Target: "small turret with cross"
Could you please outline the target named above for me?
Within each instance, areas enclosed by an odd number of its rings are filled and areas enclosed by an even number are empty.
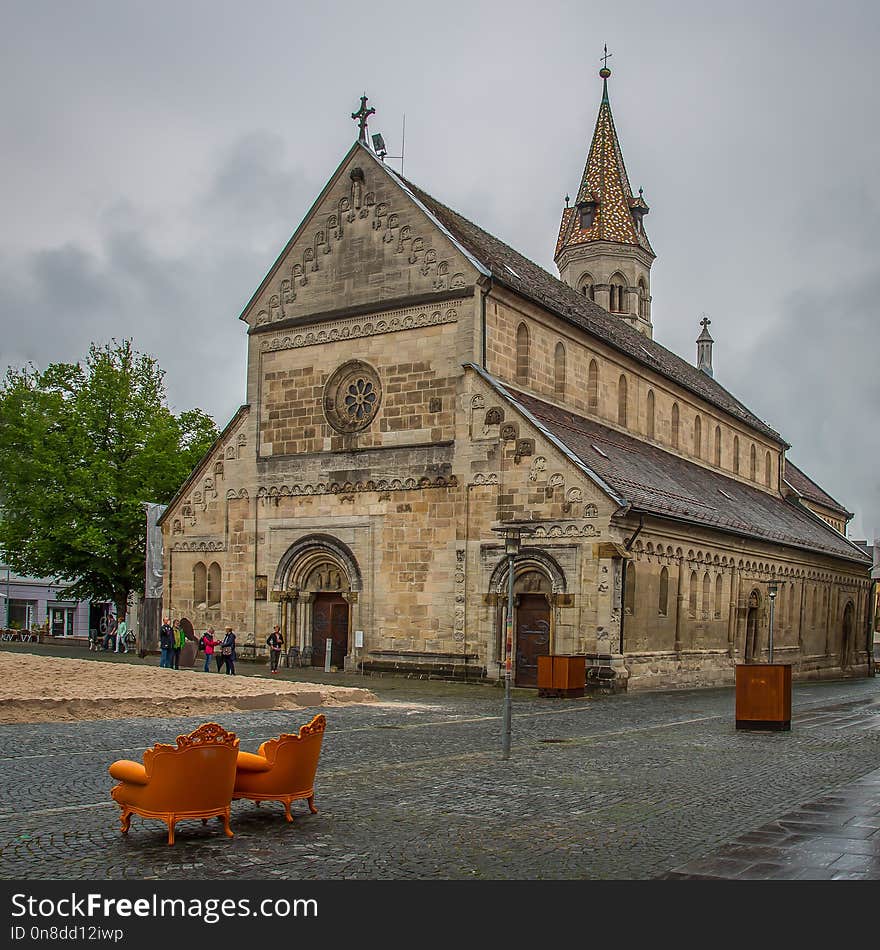
[[[711,377],[713,376],[712,357],[712,351],[713,339],[708,331],[708,327],[711,321],[705,313],[700,323],[702,331],[696,342],[697,344],[697,368],[701,370]]]

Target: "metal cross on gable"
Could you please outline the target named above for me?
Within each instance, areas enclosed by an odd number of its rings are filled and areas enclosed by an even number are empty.
[[[351,118],[358,120],[359,128],[359,141],[366,144],[367,124],[367,120],[368,116],[376,112],[374,107],[367,108],[366,105],[368,97],[364,94],[361,98],[361,103],[359,111],[351,113]]]
[[[707,317],[709,316],[704,316],[702,320],[701,319],[700,324],[705,330],[711,322],[711,320]]]
[[[603,57],[600,57],[600,60],[603,61],[603,66],[607,69],[607,59],[612,58],[613,54],[609,54],[607,48],[607,44],[604,44],[604,53]]]

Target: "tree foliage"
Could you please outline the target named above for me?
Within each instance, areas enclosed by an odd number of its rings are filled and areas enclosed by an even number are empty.
[[[218,435],[211,417],[197,408],[175,416],[166,404],[163,373],[153,358],[136,352],[128,340],[103,346],[92,345],[83,364],[55,363],[41,371],[33,366],[8,370],[0,391],[0,554],[13,569],[25,575],[54,577],[65,583],[66,596],[113,601],[122,615],[130,591],[143,591],[145,559],[145,502],[167,504]]]

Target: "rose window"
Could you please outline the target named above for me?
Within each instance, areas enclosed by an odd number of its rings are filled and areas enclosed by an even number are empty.
[[[382,399],[382,386],[378,373],[372,366],[361,360],[354,360],[343,364],[328,379],[324,389],[323,407],[326,419],[335,430],[342,433],[353,433],[367,428],[377,416]]]
[[[361,377],[347,387],[347,392],[344,399],[347,414],[354,419],[360,421],[369,416],[377,399],[377,395],[371,382]]]

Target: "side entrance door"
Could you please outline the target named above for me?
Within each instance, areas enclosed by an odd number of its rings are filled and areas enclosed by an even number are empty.
[[[539,655],[548,655],[550,647],[550,607],[544,594],[520,594],[517,610],[515,685],[526,687],[538,687],[537,669]]]
[[[315,596],[312,614],[312,651],[311,666],[324,667],[325,643],[329,636],[332,642],[331,651],[331,665],[343,669],[345,657],[348,653],[348,622],[349,606],[340,593],[320,593]]]

